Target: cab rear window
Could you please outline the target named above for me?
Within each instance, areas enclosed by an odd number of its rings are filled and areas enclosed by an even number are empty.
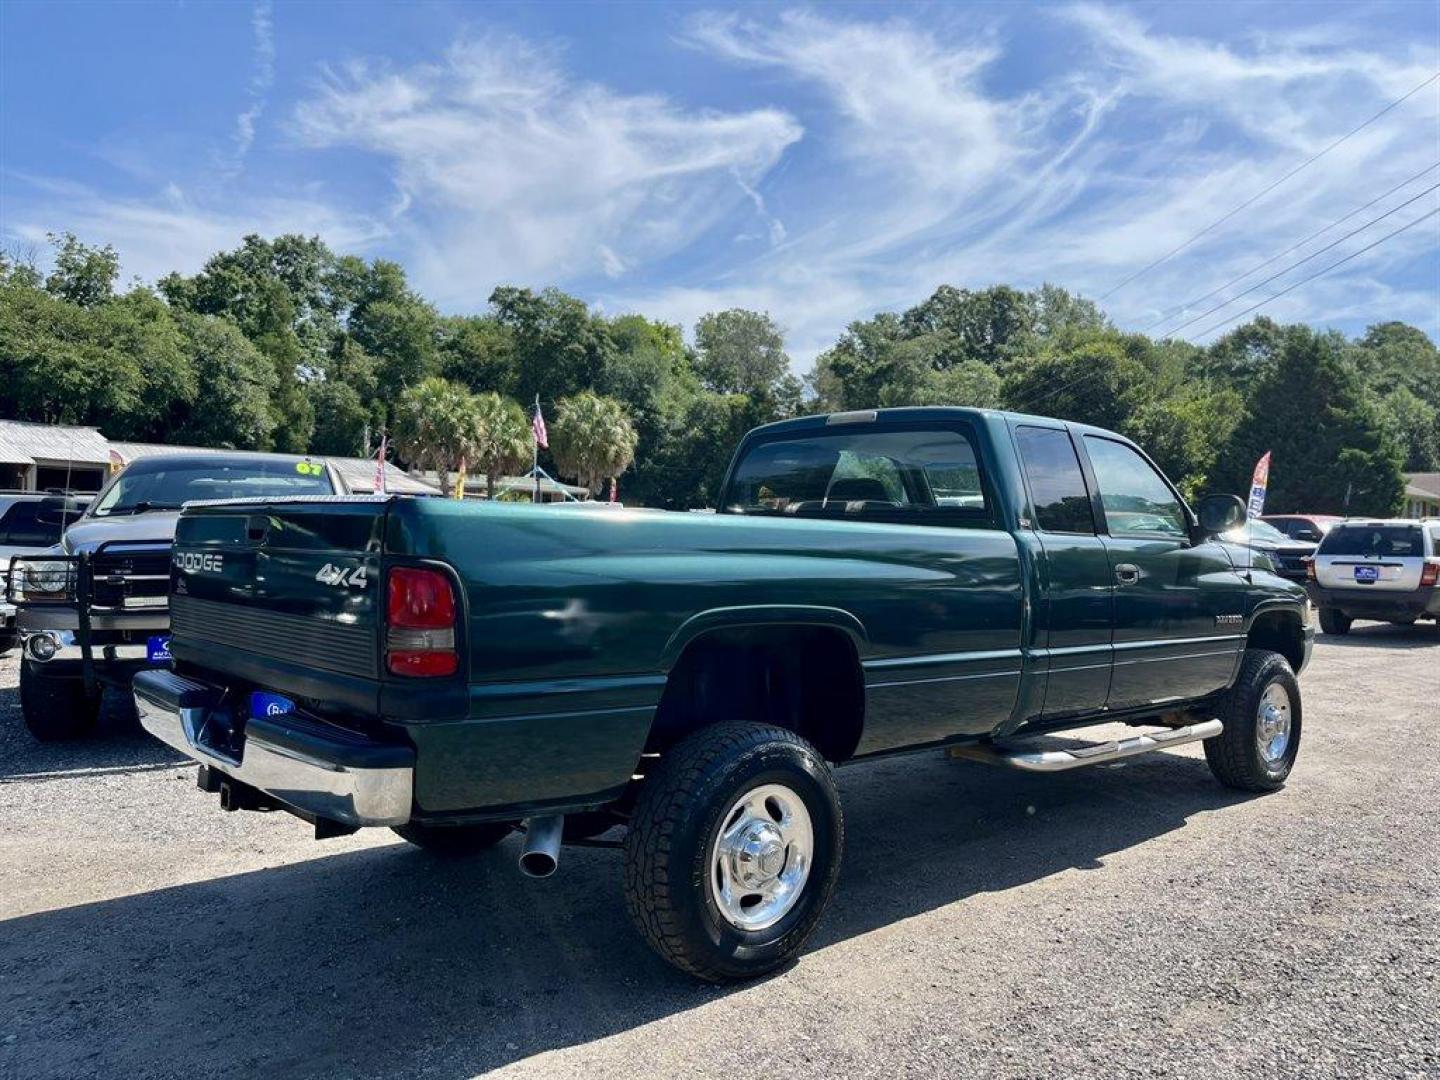
[[[1321,542],[1316,554],[1325,555],[1380,557],[1418,557],[1424,555],[1422,530],[1417,526],[1399,525],[1378,525],[1374,526],[1346,526],[1332,529]]]
[[[973,442],[960,431],[911,429],[886,431],[838,431],[762,442],[751,447],[736,468],[723,504],[726,513],[869,520],[922,524],[978,524],[990,521],[990,508]]]

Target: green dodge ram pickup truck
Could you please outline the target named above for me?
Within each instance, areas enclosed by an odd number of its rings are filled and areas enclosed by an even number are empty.
[[[198,782],[228,809],[287,810],[313,823],[318,837],[383,825],[430,852],[456,855],[488,848],[523,827],[522,870],[541,877],[554,869],[562,840],[587,840],[623,823],[626,903],[643,936],[670,963],[708,980],[755,976],[793,957],[816,925],[837,880],[845,831],[832,766],[894,752],[946,746],[952,754],[1026,770],[1055,771],[1200,740],[1219,781],[1252,792],[1280,787],[1298,755],[1302,713],[1297,679],[1313,644],[1304,592],[1216,538],[1244,517],[1238,498],[1211,495],[1193,511],[1141,450],[1114,433],[1043,418],[948,407],[813,416],[757,428],[740,444],[715,515],[360,497],[243,500],[187,506],[177,529],[171,576],[172,669],[141,672],[133,689],[146,729],[202,764]],[[1151,727],[1150,732],[1067,750],[1036,747],[1033,737],[1116,721]]]

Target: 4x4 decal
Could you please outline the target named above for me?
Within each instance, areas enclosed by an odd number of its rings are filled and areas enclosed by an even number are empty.
[[[366,588],[368,583],[367,574],[367,569],[364,565],[348,568],[336,566],[327,562],[315,575],[315,580],[323,584],[338,587],[355,587],[361,589]]]

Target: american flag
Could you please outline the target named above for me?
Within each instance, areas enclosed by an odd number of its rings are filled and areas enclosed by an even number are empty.
[[[548,449],[548,436],[545,421],[537,398],[532,426],[533,435],[537,447]]]

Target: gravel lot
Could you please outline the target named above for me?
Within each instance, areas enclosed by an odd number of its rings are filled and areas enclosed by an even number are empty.
[[[514,870],[515,843],[462,864],[436,862],[379,831],[318,843],[288,815],[226,814],[193,787],[194,770],[130,727],[122,701],[110,702],[104,739],[40,748],[20,726],[14,656],[0,662],[0,1077],[421,1076],[452,1080],[492,1070],[514,1076],[1009,1077],[1440,1076],[1440,778],[1435,747],[1440,710],[1440,629],[1359,624],[1349,639],[1322,638],[1307,676],[1304,746],[1290,786],[1272,797],[1241,797],[1214,784],[1196,747],[1057,777],[1033,777],[922,755],[841,772],[849,829],[846,865],[831,911],[797,966],[741,988],[700,987],[662,966],[627,926],[615,852],[567,848],[556,879],[530,882]]]

